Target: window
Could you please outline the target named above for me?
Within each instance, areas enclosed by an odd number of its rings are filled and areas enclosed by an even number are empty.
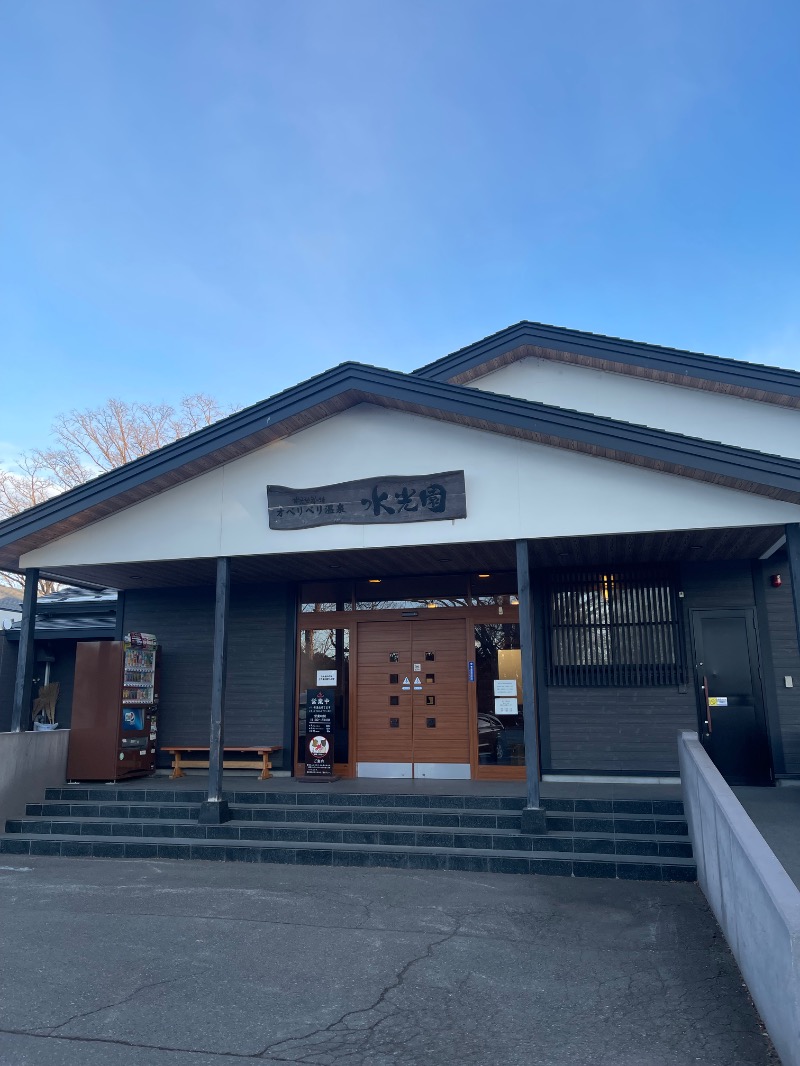
[[[300,613],[326,613],[352,610],[352,586],[346,582],[318,582],[300,585]]]
[[[299,659],[300,685],[298,713],[298,739],[297,762],[301,764],[305,756],[306,720],[308,691],[317,688],[318,671],[336,671],[334,710],[334,756],[336,763],[347,763],[349,751],[349,668],[350,652],[349,629],[307,629],[300,632],[298,649]]]
[[[393,578],[387,577],[376,580],[355,582],[355,610],[394,610],[445,607],[461,607],[467,604],[467,580],[465,576],[440,575]]]
[[[474,630],[476,677],[477,716],[474,727],[477,732],[477,747],[479,764],[521,766],[525,765],[524,723],[522,713],[520,630],[519,623],[476,623]]]
[[[602,686],[615,687],[672,686],[686,682],[682,629],[672,573],[668,568],[627,568],[604,571],[553,571],[547,576],[545,605],[548,613],[547,640],[548,684],[552,686]]]

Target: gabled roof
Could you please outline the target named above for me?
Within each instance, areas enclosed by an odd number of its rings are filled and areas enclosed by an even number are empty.
[[[426,379],[463,384],[521,358],[534,357],[566,362],[633,375],[685,386],[726,393],[786,406],[800,407],[800,372],[737,360],[617,338],[534,322],[522,321],[416,370],[413,374]]]
[[[800,504],[800,461],[743,449],[593,415],[355,363],[343,364],[25,511],[0,523],[0,569],[18,569],[19,556],[295,432],[364,402],[657,470]]]

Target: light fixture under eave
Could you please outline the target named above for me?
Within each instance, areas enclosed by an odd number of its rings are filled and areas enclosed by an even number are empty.
[[[368,583],[375,584],[381,583],[381,579],[368,579]]]
[[[476,577],[483,579],[490,578],[492,574],[486,573],[479,573]]]

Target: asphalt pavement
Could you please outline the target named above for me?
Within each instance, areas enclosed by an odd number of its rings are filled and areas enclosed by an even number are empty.
[[[219,1066],[249,1061],[317,1066],[657,1066],[778,1066],[729,950],[696,884],[219,863],[130,861],[3,856],[0,865],[0,1062],[5,1066]]]

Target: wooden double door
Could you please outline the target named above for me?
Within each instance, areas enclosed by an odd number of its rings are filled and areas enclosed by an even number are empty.
[[[413,620],[358,622],[357,681],[357,759],[359,776],[469,778],[470,774],[469,698],[468,679],[467,626],[465,619],[423,619]]]

